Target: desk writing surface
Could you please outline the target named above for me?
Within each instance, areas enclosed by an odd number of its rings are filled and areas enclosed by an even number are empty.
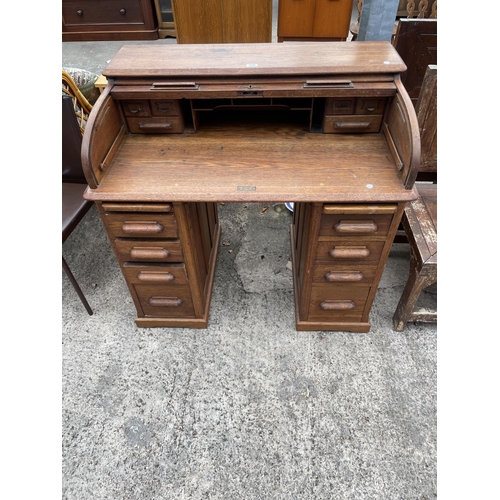
[[[271,202],[294,201],[348,202],[403,201],[414,199],[415,193],[402,187],[390,152],[383,134],[349,134],[337,135],[315,134],[283,124],[279,127],[263,124],[253,127],[235,124],[229,129],[221,126],[202,129],[193,134],[150,135],[134,134],[125,137],[119,151],[98,188],[87,192],[88,198],[96,200],[149,201],[229,201],[240,202],[263,201]]]

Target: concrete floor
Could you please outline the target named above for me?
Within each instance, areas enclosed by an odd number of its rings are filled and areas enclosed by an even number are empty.
[[[66,276],[62,276],[62,496],[65,500],[254,499],[432,499],[437,497],[436,429],[437,421],[436,367],[437,325],[410,324],[403,333],[394,332],[391,319],[408,275],[409,248],[404,244],[394,244],[371,314],[372,330],[367,334],[295,331],[291,272],[285,267],[290,257],[288,229],[292,215],[280,204],[273,204],[261,215],[262,204],[227,204],[218,206],[223,231],[208,330],[135,328],[135,310],[99,216],[94,207],[61,249],[95,312],[88,316]],[[82,68],[99,74],[124,42],[62,43],[62,67]],[[423,305],[436,305],[436,286],[422,295]],[[146,43],[176,43],[172,38]]]

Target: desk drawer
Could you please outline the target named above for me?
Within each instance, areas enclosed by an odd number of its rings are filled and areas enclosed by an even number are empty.
[[[346,236],[385,236],[389,231],[392,220],[392,214],[337,214],[327,215],[323,214],[321,218],[319,236],[331,237]]]
[[[126,263],[122,269],[127,281],[132,284],[149,284],[175,286],[176,285],[186,285],[188,282],[185,266],[184,264],[136,264]]]
[[[377,262],[381,256],[385,241],[369,241],[352,239],[352,240],[318,242],[316,257],[316,261],[323,261],[352,263]]]
[[[172,286],[156,285],[147,285],[139,284],[134,286],[138,298],[143,311],[144,315],[148,316],[163,317],[195,317],[189,286],[185,285]]]
[[[339,287],[312,286],[308,320],[311,321],[329,321],[334,322],[345,321],[349,322],[356,321],[361,321],[362,315],[364,310],[370,287],[339,286]]]
[[[119,257],[122,262],[184,262],[180,241],[144,241],[116,239],[115,243]]]
[[[382,123],[382,115],[342,115],[340,116],[325,116],[323,122],[323,133],[375,133],[379,131]]]
[[[159,116],[150,118],[146,117],[143,118],[139,117],[128,117],[127,122],[131,133],[150,134],[160,134],[183,133],[184,129],[183,121],[181,117],[164,117]]]
[[[151,117],[151,112],[148,100],[128,100],[126,101],[122,101],[122,106],[125,116],[130,117]]]
[[[151,112],[153,116],[181,116],[181,113],[179,100],[171,99],[169,100],[165,99],[160,100],[151,100],[150,103]]]
[[[314,265],[313,276],[313,283],[327,286],[352,285],[362,285],[366,286],[372,284],[377,270],[377,264],[356,264],[318,263]]]
[[[137,238],[178,238],[177,222],[173,213],[112,213],[106,212],[105,222],[111,237],[116,238],[120,237]]]
[[[62,2],[62,15],[66,26],[74,25],[78,25],[82,26],[87,25],[106,25],[141,24],[145,24],[141,3],[140,1],[132,0],[107,0],[104,2],[91,2],[83,0],[67,1]]]

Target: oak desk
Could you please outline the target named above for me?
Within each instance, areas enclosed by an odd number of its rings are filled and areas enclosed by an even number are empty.
[[[319,43],[124,46],[103,72],[109,83],[92,110],[83,139],[82,158],[89,187],[84,197],[96,202],[137,310],[136,324],[141,327],[168,326],[206,328],[221,232],[217,215],[217,202],[295,202],[291,235],[296,324],[297,330],[339,330],[366,332],[370,330],[369,313],[386,260],[406,202],[417,198],[413,187],[421,149],[415,110],[398,76],[406,67],[389,42],[323,42]]]

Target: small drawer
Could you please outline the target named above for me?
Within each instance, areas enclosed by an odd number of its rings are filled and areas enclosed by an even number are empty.
[[[153,116],[181,116],[180,105],[178,100],[151,100],[150,102],[151,112]]]
[[[122,262],[128,261],[137,262],[183,262],[184,259],[180,242],[178,241],[141,241],[116,239],[115,242],[119,258]]]
[[[83,0],[71,1],[62,1],[62,14],[65,26],[78,25],[97,25],[105,28],[106,25],[140,24],[144,24],[144,18],[141,6],[141,2],[133,0],[106,0],[106,2],[99,2]]]
[[[327,286],[352,285],[362,285],[366,286],[372,284],[377,270],[377,265],[353,264],[349,264],[319,263],[314,266],[313,275],[313,283]]]
[[[179,133],[183,133],[184,127],[182,118],[180,117],[153,117],[149,118],[145,117],[143,118],[139,117],[135,118],[129,117],[127,120],[130,132],[144,134],[142,133],[160,134]]]
[[[340,241],[336,242],[328,241],[318,243],[316,258],[317,261],[344,262],[354,262],[358,263],[369,262],[377,262],[381,256],[385,241],[354,241]]]
[[[365,287],[343,286],[335,287],[313,286],[311,292],[311,299],[309,308],[308,321],[345,321],[349,322],[356,321],[361,321],[370,287]]]
[[[320,225],[319,236],[331,237],[344,236],[385,236],[388,232],[390,228],[392,220],[392,214],[379,214],[361,215],[339,214],[322,215]]]
[[[184,264],[155,264],[125,263],[122,270],[128,282],[132,284],[144,284],[167,285],[171,286],[188,284],[186,270]]]
[[[185,285],[175,286],[139,284],[133,286],[136,292],[144,314],[145,316],[164,317],[194,317],[195,315],[192,301],[189,286]]]
[[[379,131],[382,123],[382,115],[346,115],[342,116],[325,116],[323,122],[323,133],[375,133]]]
[[[345,99],[327,98],[325,105],[325,115],[337,115],[354,114],[356,100],[355,98]]]
[[[110,237],[116,238],[120,237],[137,238],[178,238],[177,222],[173,213],[115,213],[105,212],[105,221]]]
[[[122,106],[125,116],[132,117],[151,117],[151,112],[148,100],[135,100],[133,101],[122,101]]]
[[[360,97],[356,99],[355,114],[369,115],[372,114],[383,114],[385,106],[386,99],[374,98],[368,98]]]

